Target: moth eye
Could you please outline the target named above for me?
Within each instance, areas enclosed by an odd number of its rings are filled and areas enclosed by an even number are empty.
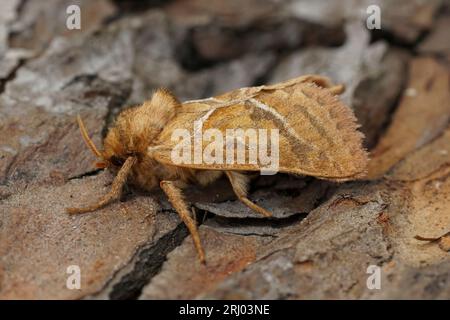
[[[124,161],[124,160],[119,157],[118,157],[114,155],[110,158],[110,162],[115,166],[120,167],[123,165]]]

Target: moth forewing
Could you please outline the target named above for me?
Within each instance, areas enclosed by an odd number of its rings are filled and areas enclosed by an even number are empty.
[[[197,140],[213,129],[220,131],[223,137],[230,138],[230,131],[244,130],[247,134],[253,130],[266,130],[270,132],[279,132],[278,141],[278,171],[288,173],[306,175],[333,180],[346,180],[363,176],[367,162],[367,153],[362,147],[362,134],[357,131],[356,120],[351,110],[340,101],[334,93],[339,91],[342,86],[332,86],[329,82],[317,77],[301,77],[300,81],[295,79],[282,84],[241,89],[216,97],[183,104],[177,115],[160,134],[160,144],[170,147],[155,152],[154,157],[165,164],[173,164],[171,156],[168,152],[179,147],[177,139],[173,139],[173,131],[175,127],[185,131],[185,135],[191,137],[192,145],[197,147],[196,154],[209,152],[210,144],[203,140],[199,144]],[[231,157],[226,157],[220,162],[203,161],[179,162],[175,165],[188,168],[213,170],[262,171],[261,161],[253,162],[250,149],[244,161],[226,161]],[[223,143],[223,149],[219,155],[227,155],[230,151],[227,143]],[[235,160],[239,155],[239,147],[233,150]],[[329,85],[330,88],[318,86],[316,82]],[[260,140],[264,140],[264,135],[259,135]],[[258,143],[258,147],[267,145]],[[201,152],[197,149],[201,145]]]

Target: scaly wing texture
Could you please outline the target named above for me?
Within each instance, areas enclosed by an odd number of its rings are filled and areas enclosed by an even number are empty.
[[[157,148],[152,151],[154,156],[158,161],[168,164],[173,164],[171,160],[171,151],[177,142],[172,140],[171,135],[174,129],[181,128],[189,130],[192,137],[197,130],[204,132],[211,128],[220,130],[225,137],[226,129],[279,129],[279,172],[308,175],[331,180],[349,180],[364,176],[368,160],[366,151],[362,147],[362,134],[357,130],[358,126],[351,110],[334,95],[335,89],[327,78],[312,75],[300,77],[275,85],[244,88],[211,98],[184,103],[176,117],[170,122],[160,135]],[[248,164],[248,153],[246,153],[246,164],[203,164],[182,164],[178,166],[201,169],[224,170],[239,170],[260,171],[260,164]],[[202,126],[194,127],[194,122],[201,120]],[[210,142],[202,142],[204,147]]]

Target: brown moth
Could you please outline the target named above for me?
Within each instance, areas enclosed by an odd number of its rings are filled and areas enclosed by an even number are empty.
[[[210,128],[224,134],[230,129],[276,129],[279,134],[278,146],[279,150],[278,171],[296,175],[307,175],[334,181],[344,181],[360,178],[365,175],[368,158],[362,144],[363,135],[357,130],[358,126],[353,112],[336,97],[344,91],[344,85],[333,85],[328,78],[315,75],[307,75],[273,85],[242,88],[211,98],[180,103],[171,93],[164,89],[157,90],[150,100],[137,107],[128,108],[120,113],[104,139],[103,150],[99,151],[90,139],[80,117],[78,121],[83,138],[96,157],[101,160],[96,165],[101,168],[108,168],[117,173],[110,192],[97,203],[87,207],[67,209],[69,213],[80,213],[94,211],[119,198],[123,187],[126,182],[146,190],[161,188],[191,233],[200,260],[204,263],[205,259],[195,221],[183,197],[182,189],[192,182],[204,186],[226,174],[236,195],[242,203],[264,216],[272,214],[247,198],[249,179],[245,172],[261,170],[260,162],[237,163],[232,161],[208,164],[203,162],[174,163],[172,151],[177,145],[172,136],[175,129],[183,129],[192,137]],[[200,146],[201,151],[207,147],[203,141]],[[193,125],[200,122],[201,126]]]

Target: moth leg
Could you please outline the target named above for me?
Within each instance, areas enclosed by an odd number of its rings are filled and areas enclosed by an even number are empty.
[[[335,95],[339,95],[345,92],[345,85],[341,84],[337,84],[339,85],[335,85],[327,89],[332,92],[331,93]]]
[[[101,208],[105,206],[115,200],[119,198],[122,192],[123,187],[132,168],[136,161],[136,158],[130,156],[125,162],[119,171],[113,182],[110,192],[107,194],[99,201],[95,204],[86,207],[80,208],[66,208],[67,213],[72,214],[91,212]]]
[[[247,195],[249,179],[246,175],[238,172],[226,171],[226,174],[232,186],[233,190],[240,201],[253,210],[267,217],[272,216],[272,213],[254,203],[247,198]]]
[[[201,263],[205,263],[205,256],[204,251],[201,244],[199,235],[196,223],[189,211],[186,203],[183,198],[182,191],[180,187],[176,185],[176,182],[170,181],[161,181],[160,186],[167,196],[170,202],[173,206],[177,212],[180,217],[187,227],[192,237]]]
[[[315,75],[311,75],[309,78],[309,82],[310,81],[321,87],[326,88],[333,94],[335,95],[339,95],[345,92],[345,85],[341,84],[333,85],[329,78]]]

